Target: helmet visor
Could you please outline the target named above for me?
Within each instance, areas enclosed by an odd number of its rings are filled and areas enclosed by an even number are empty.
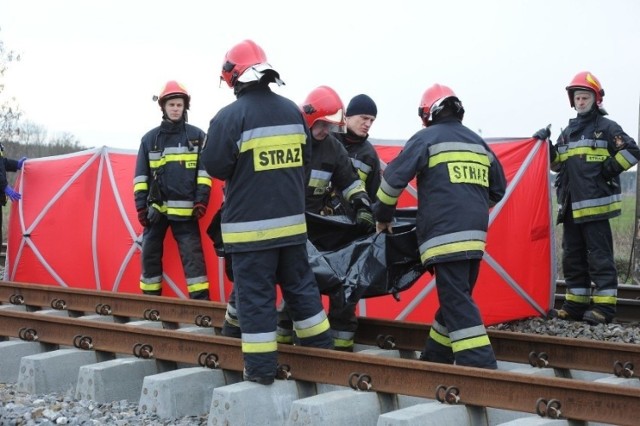
[[[346,124],[343,124],[325,120],[324,118],[320,118],[314,122],[312,127],[319,129],[325,129],[330,132],[335,133],[346,133]]]

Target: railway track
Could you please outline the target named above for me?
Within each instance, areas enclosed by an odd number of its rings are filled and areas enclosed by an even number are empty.
[[[640,365],[640,345],[572,339],[489,330],[489,335],[498,359],[543,368],[553,368],[559,377],[532,376],[506,371],[490,371],[473,368],[428,363],[415,360],[415,352],[420,350],[430,327],[423,324],[361,318],[356,339],[357,343],[400,351],[401,358],[395,358],[279,345],[279,360],[292,379],[345,386],[387,394],[398,394],[436,399],[446,403],[497,408],[560,418],[621,424],[636,424],[640,414],[640,388],[571,379],[571,370],[598,372],[635,379],[634,366]],[[75,289],[0,281],[0,304],[20,306],[24,310],[0,309],[0,336],[36,341],[56,347],[69,345],[106,354],[134,354],[139,357],[233,371],[242,371],[242,359],[239,339],[197,334],[198,338],[178,330],[185,324],[217,329],[223,323],[225,306],[219,303]],[[162,329],[132,327],[127,323],[139,319],[162,322]],[[66,311],[66,316],[40,315],[38,311],[46,310]],[[86,319],[89,314],[110,317],[112,322]]]

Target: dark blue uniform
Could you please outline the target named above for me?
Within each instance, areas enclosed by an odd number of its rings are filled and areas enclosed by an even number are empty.
[[[134,182],[134,193],[136,210],[156,208],[161,214],[159,221],[144,228],[142,246],[142,272],[140,282],[140,287],[144,294],[160,295],[162,290],[162,262],[164,241],[167,230],[170,226],[177,242],[186,279],[190,298],[209,300],[209,285],[202,248],[198,222],[193,216],[193,208],[195,204],[208,205],[211,186],[211,179],[199,162],[200,147],[204,144],[205,135],[202,130],[183,121],[175,122],[164,119],[160,126],[153,129],[143,136],[137,158]]]
[[[8,181],[7,177],[6,172],[16,172],[18,169],[18,161],[13,159],[6,158],[4,155],[4,148],[2,144],[0,144],[0,240],[1,242],[3,237],[2,232],[3,221],[2,214],[2,207],[6,205],[7,201],[7,197],[5,193],[5,189],[8,185]]]
[[[617,123],[603,116],[597,107],[569,121],[568,127],[563,130],[555,146],[551,145],[551,170],[558,172],[555,182],[558,202],[558,223],[563,223],[563,271],[567,286],[563,308],[573,319],[581,319],[588,309],[593,308],[603,315],[606,322],[611,321],[616,311],[618,278],[614,260],[613,243],[609,219],[620,215],[622,199],[619,174],[637,164],[640,157],[640,151],[635,141],[625,133]],[[595,282],[595,291],[591,293],[591,281]]]
[[[418,189],[418,204],[416,228],[421,259],[424,265],[435,273],[440,306],[435,316],[422,358],[431,361],[489,368],[497,368],[495,357],[478,309],[471,296],[485,247],[490,206],[502,199],[506,188],[506,180],[500,163],[482,138],[464,126],[458,118],[446,117],[418,132],[408,141],[399,156],[390,163],[383,174],[377,202],[374,206],[374,214],[378,222],[391,222],[399,196],[411,180],[417,175]]]
[[[231,254],[237,312],[242,332],[242,346],[246,376],[267,381],[275,376],[277,367],[276,312],[276,283],[280,284],[284,298],[291,312],[294,328],[302,345],[329,348],[333,347],[329,332],[329,324],[321,303],[320,295],[308,260],[306,247],[305,194],[305,166],[311,154],[307,128],[303,117],[295,103],[271,91],[267,83],[259,82],[244,88],[238,93],[236,101],[220,110],[210,123],[207,143],[201,157],[206,169],[211,176],[225,181],[225,201],[221,226],[225,252]]]

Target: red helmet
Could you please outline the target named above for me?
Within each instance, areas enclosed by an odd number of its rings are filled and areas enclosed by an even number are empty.
[[[319,86],[308,95],[301,107],[304,117],[310,129],[318,120],[329,123],[332,127],[331,131],[344,133],[346,130],[346,124],[344,114],[344,105],[338,94],[331,88],[327,86]]]
[[[274,75],[274,81],[281,85],[282,83],[278,74],[267,61],[266,55],[262,48],[251,40],[244,40],[230,49],[226,54],[223,62],[221,74],[221,79],[225,81],[229,87],[234,87],[238,81],[243,82],[257,81],[264,75],[265,71],[271,71]],[[253,72],[243,76],[251,68]]]
[[[601,106],[603,99],[604,91],[598,79],[593,74],[588,71],[582,71],[574,76],[570,84],[566,88],[569,98],[571,107],[575,107],[574,102],[574,91],[579,89],[588,90],[594,93],[596,105],[602,110]]]
[[[155,96],[153,100],[157,100],[161,108],[163,108],[166,101],[176,98],[180,98],[184,99],[185,105],[185,110],[189,109],[190,100],[190,96],[187,91],[185,87],[176,81],[172,80],[166,83],[159,96]]]
[[[444,108],[443,102],[447,99],[451,98],[455,98],[459,105],[459,112],[464,112],[462,105],[453,90],[447,86],[435,84],[426,90],[422,96],[421,102],[418,109],[418,113],[426,127],[431,123],[432,118]]]

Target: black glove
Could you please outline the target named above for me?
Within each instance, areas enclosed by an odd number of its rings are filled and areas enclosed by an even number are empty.
[[[197,220],[198,220],[205,216],[206,212],[207,206],[201,203],[197,203],[194,205],[193,212],[193,217]]]
[[[139,223],[144,227],[149,227],[150,223],[147,217],[148,212],[147,208],[142,208],[137,210]]]
[[[551,133],[550,129],[551,125],[550,123],[548,126],[537,131],[532,137],[533,137],[540,140],[547,140],[551,137]]]
[[[373,232],[375,228],[375,222],[373,218],[373,215],[370,209],[365,207],[363,207],[357,210],[356,217],[356,223],[359,229],[364,233],[368,234]]]
[[[156,208],[152,207],[148,209],[147,217],[150,225],[156,224],[159,223],[162,217],[162,213],[159,212]]]

